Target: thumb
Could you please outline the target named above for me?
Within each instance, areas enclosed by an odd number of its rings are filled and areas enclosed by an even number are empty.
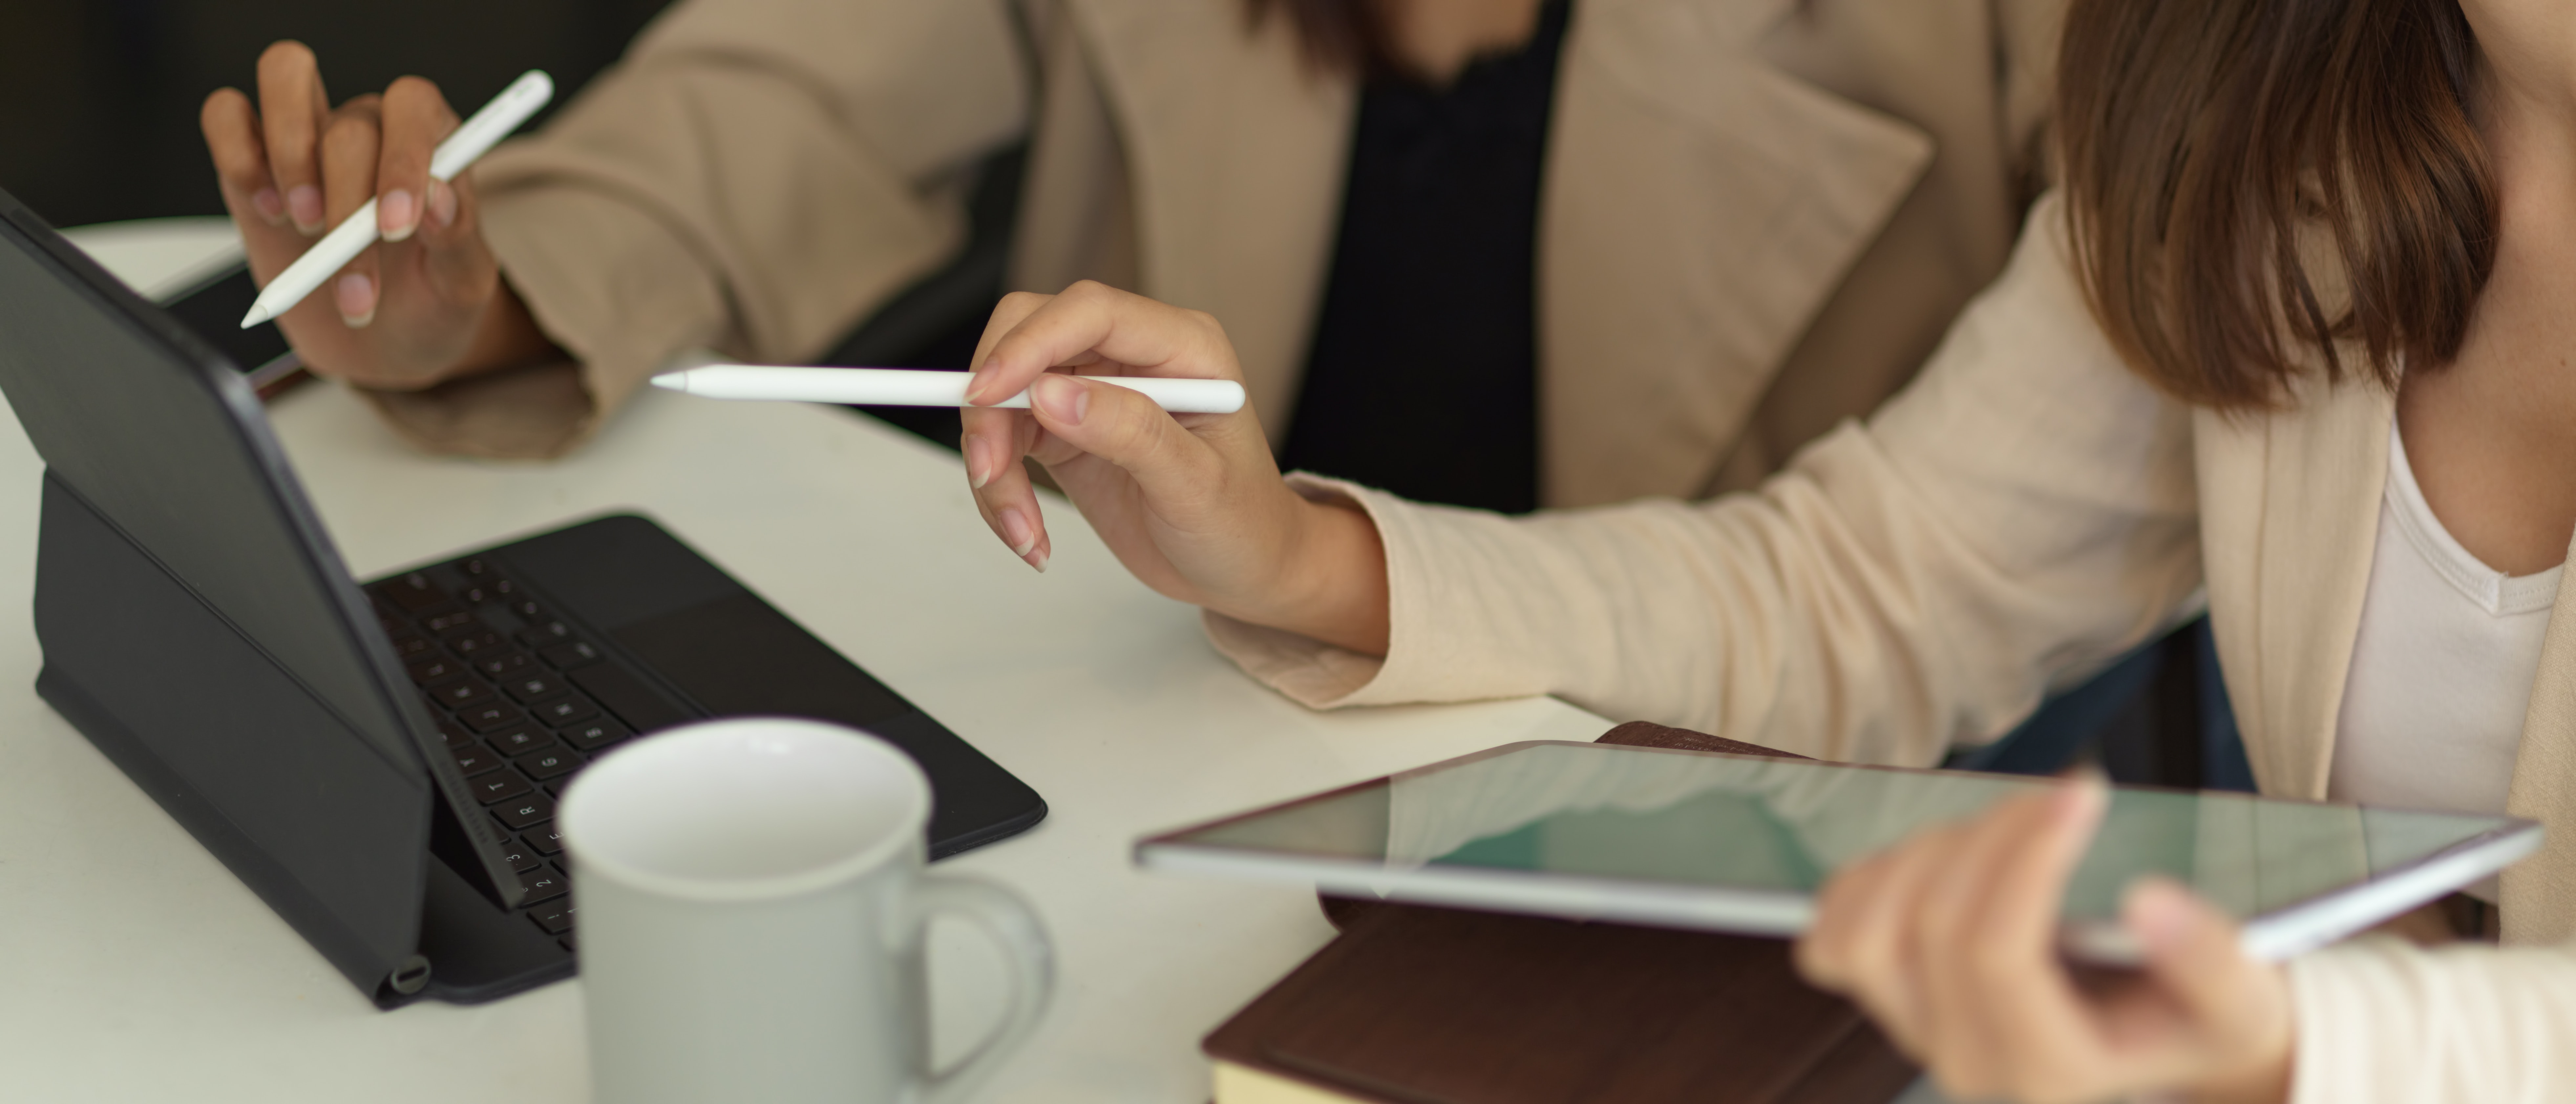
[[[1131,389],[1062,373],[1042,373],[1029,387],[1031,411],[1050,436],[1123,469],[1152,499],[1170,504],[1185,501],[1212,488],[1217,479],[1217,457],[1205,444],[1151,399]]]
[[[2123,922],[2145,951],[2146,971],[2187,1010],[2195,1022],[2208,1026],[2224,1025],[2243,1017],[2265,966],[2243,955],[2236,923],[2175,881],[2161,877],[2142,878],[2127,891],[2123,904]]]
[[[2147,974],[2184,1015],[2185,1050],[2165,1055],[2182,1063],[2177,1073],[2194,1088],[2193,1098],[2263,1100],[2287,1099],[2295,1045],[2291,999],[2281,968],[2244,955],[2238,925],[2173,880],[2151,877],[2131,886],[2123,905],[2123,920],[2145,948]]]

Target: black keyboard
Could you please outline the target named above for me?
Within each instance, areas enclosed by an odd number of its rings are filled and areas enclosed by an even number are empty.
[[[418,570],[366,587],[394,649],[423,695],[472,793],[510,841],[508,861],[529,891],[519,911],[569,951],[576,949],[569,860],[552,818],[562,789],[590,758],[633,736],[636,724],[659,728],[669,707],[634,696],[639,680],[487,562],[477,556]]]

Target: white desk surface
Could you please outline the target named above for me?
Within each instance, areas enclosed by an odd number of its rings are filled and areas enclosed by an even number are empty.
[[[1053,809],[1038,829],[938,866],[1000,879],[1029,896],[1048,921],[1059,954],[1059,992],[1036,1037],[980,1097],[993,1102],[1192,1104],[1208,1099],[1197,1039],[1330,937],[1310,891],[1144,875],[1129,867],[1127,845],[1140,834],[1519,739],[1593,739],[1609,722],[1551,699],[1321,713],[1304,710],[1248,680],[1204,643],[1195,613],[1134,583],[1068,507],[1055,507],[1056,557],[1043,577],[1014,560],[976,519],[954,456],[854,414],[824,408],[695,400],[648,390],[595,443],[564,463],[520,465],[427,457],[400,446],[353,396],[336,386],[305,386],[274,407],[275,424],[352,571],[361,579],[608,510],[642,509],[1037,788]],[[577,980],[477,1007],[425,1003],[381,1013],[31,691],[40,660],[30,621],[40,464],[13,417],[0,420],[0,662],[0,1101],[579,1101],[588,1097]],[[951,1042],[990,1021],[999,978],[971,933],[945,932],[933,941],[938,1033]]]

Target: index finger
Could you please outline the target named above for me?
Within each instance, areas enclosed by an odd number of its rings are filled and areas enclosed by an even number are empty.
[[[1086,280],[1048,300],[996,340],[968,385],[968,395],[983,404],[1018,394],[1049,368],[1109,361],[1124,369],[1120,374],[1241,380],[1232,352],[1212,317]]]

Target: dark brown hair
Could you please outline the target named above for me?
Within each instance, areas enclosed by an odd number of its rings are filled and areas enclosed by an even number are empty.
[[[2068,13],[2057,105],[2075,261],[2093,311],[2120,354],[2162,389],[2193,404],[2246,411],[2279,407],[2296,375],[2318,361],[2331,381],[2364,373],[2393,388],[2400,365],[2436,369],[2455,358],[2494,259],[2498,202],[2489,164],[2469,114],[2477,54],[2473,32],[2454,0],[2076,0]]]
[[[1387,68],[1391,56],[1385,40],[1386,33],[1376,0],[1246,0],[1249,19],[1255,26],[1272,17],[1285,17],[1297,33],[1304,57],[1309,64],[1320,70],[1362,73]]]

